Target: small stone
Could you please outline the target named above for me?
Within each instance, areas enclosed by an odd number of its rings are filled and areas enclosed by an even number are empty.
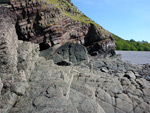
[[[138,107],[136,107],[134,111],[136,112],[134,113],[144,113],[145,112],[142,108]]]
[[[108,73],[109,71],[106,67],[102,67],[101,70],[103,72]]]
[[[150,96],[145,96],[143,97],[145,102],[149,104],[150,104]]]
[[[102,107],[98,105],[95,101],[88,99],[87,99],[81,104],[81,108],[83,112],[84,110],[84,113],[105,113],[105,112]]]
[[[123,89],[121,85],[122,84],[118,84],[118,85],[111,87],[110,91],[115,94],[119,94],[122,93]]]
[[[129,113],[134,110],[133,109],[132,103],[130,103],[124,99],[116,98],[116,107],[124,111],[125,112]]]
[[[11,90],[11,91],[16,93],[18,95],[24,95],[26,91],[27,88],[29,88],[29,84],[27,82],[26,76],[24,71],[22,70],[21,70],[18,75],[17,75],[15,79],[16,79],[14,84],[12,85]]]
[[[129,79],[136,79],[136,78],[135,74],[131,71],[127,73],[123,76],[126,77]]]
[[[141,79],[136,79],[136,81],[140,86],[142,88],[149,88],[150,90],[150,82],[143,78],[139,78]]]
[[[125,94],[120,94],[116,96],[122,100],[129,102],[127,103],[132,103],[132,102],[129,97]]]
[[[98,98],[110,104],[112,104],[112,100],[110,95],[108,95],[110,94],[106,92],[102,89],[99,89],[97,92],[97,98]]]
[[[143,88],[143,92],[145,96],[150,96],[150,89],[146,89],[148,88],[144,89]]]
[[[98,104],[99,103],[106,113],[115,113],[114,109],[115,111],[115,109],[113,105],[106,102],[102,100],[98,99],[97,100]]]

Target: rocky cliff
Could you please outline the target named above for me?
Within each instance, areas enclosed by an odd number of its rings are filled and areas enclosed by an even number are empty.
[[[18,38],[25,41],[29,41],[38,44],[40,44],[40,49],[43,50],[54,46],[57,48],[62,45],[68,42],[78,43],[86,46],[87,47],[90,54],[99,54],[97,53],[103,54],[107,52],[107,53],[114,54],[115,44],[115,42],[110,33],[98,25],[83,14],[72,4],[70,0],[69,1],[63,0],[11,0],[10,3],[12,7],[12,10],[16,13],[17,17],[16,30],[17,30]]]
[[[94,56],[88,55],[88,52],[93,55],[100,54],[106,54],[113,53],[114,41],[110,33],[99,27],[90,20],[91,24],[85,24],[82,19],[82,22],[74,18],[68,17],[66,12],[60,12],[63,10],[73,10],[74,6],[70,9],[68,9],[71,3],[54,0],[42,2],[27,0],[18,1],[12,0],[11,3],[14,6],[2,5],[0,8],[0,79],[0,113],[150,113],[150,80],[149,78],[150,74],[149,70],[150,66],[146,65],[141,66],[123,62],[119,56],[108,57],[102,58],[101,55]],[[46,14],[52,14],[46,9],[51,8],[51,4],[55,12],[53,13],[60,17],[56,19],[62,19],[62,33],[55,30],[61,24],[55,25],[45,24],[41,25],[40,22],[47,21],[50,19],[48,15],[46,20]],[[70,3],[67,8],[57,3]],[[46,33],[44,30],[45,26],[48,29]],[[63,18],[67,18],[65,25]],[[46,50],[47,45],[52,47]],[[33,14],[30,15],[30,7]],[[47,38],[45,33],[50,34]],[[33,32],[33,37],[29,35]],[[43,17],[39,15],[44,13]],[[41,48],[44,51],[40,51],[40,46]],[[64,26],[68,23],[68,27]],[[37,13],[33,13],[34,10]]]

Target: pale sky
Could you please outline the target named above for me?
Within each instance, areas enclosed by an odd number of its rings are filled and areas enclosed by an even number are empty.
[[[150,42],[150,0],[71,0],[74,5],[78,7],[81,12],[82,10],[82,12],[104,28],[109,31],[119,36],[124,39],[128,40],[133,39],[137,41],[141,41],[144,40]]]

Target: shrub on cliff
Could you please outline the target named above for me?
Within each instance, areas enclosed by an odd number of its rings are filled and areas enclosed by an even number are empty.
[[[133,51],[150,51],[150,43],[149,43],[145,41],[139,42],[140,41],[136,42],[136,41],[132,39],[129,41],[130,40],[125,40],[115,35],[113,35],[114,39],[115,39],[116,45],[116,47],[117,45],[116,50],[120,50]]]

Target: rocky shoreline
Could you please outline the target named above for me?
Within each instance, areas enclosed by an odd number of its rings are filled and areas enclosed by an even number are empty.
[[[53,60],[39,56],[38,45],[28,42],[18,41],[17,58],[17,67],[18,72],[13,74],[9,73],[9,75],[1,72],[1,80],[0,85],[1,90],[0,113],[33,113],[31,112],[39,113],[98,113],[149,113],[150,108],[150,99],[149,95],[150,91],[150,82],[143,75],[145,71],[150,72],[147,69],[140,65],[135,65],[121,61],[120,56],[109,57],[107,58],[93,57],[89,56],[89,61],[83,61],[80,65],[60,66],[54,64]],[[8,73],[10,69],[6,69],[7,73]]]
[[[120,56],[115,56],[106,58],[102,58],[99,56],[88,56],[88,61],[86,60],[81,62],[80,65],[60,66],[56,65],[49,57],[43,55],[43,51],[39,52],[39,45],[28,42],[21,41],[16,38],[12,37],[13,36],[13,32],[9,32],[7,36],[3,38],[3,42],[1,40],[1,52],[6,53],[6,57],[4,57],[4,54],[1,54],[1,64],[0,81],[1,98],[0,99],[0,113],[33,113],[31,112],[40,113],[102,113],[149,113],[150,107],[150,82],[145,78],[149,71],[149,66],[134,65],[121,60]],[[10,67],[10,62],[3,63],[7,59],[12,62]],[[7,43],[7,40],[11,40],[13,38],[12,42]],[[7,47],[4,49],[3,43]],[[11,58],[9,54],[13,55]],[[15,45],[10,44],[13,42]]]
[[[110,47],[105,51],[99,52],[94,49],[89,50],[96,52],[97,56],[92,56],[88,54],[88,49],[93,46],[94,48],[101,46],[93,43],[86,46],[76,43],[69,42],[60,46],[59,44],[42,51],[40,51],[39,43],[34,43],[27,41],[18,40],[19,38],[16,29],[15,17],[10,16],[13,12],[8,11],[6,7],[0,10],[1,15],[0,16],[0,84],[0,113],[150,113],[150,78],[149,80],[150,72],[150,65],[136,65],[126,62],[122,61],[120,56],[109,54],[109,52],[113,52],[113,49],[109,51]],[[114,47],[115,46],[108,43],[111,42],[106,40],[106,44],[98,42],[103,45],[99,49],[102,47],[107,47],[107,44]],[[91,33],[87,35],[87,36],[90,41],[89,36]],[[99,53],[105,53],[103,54],[97,54]],[[107,48],[103,48],[104,50]]]

